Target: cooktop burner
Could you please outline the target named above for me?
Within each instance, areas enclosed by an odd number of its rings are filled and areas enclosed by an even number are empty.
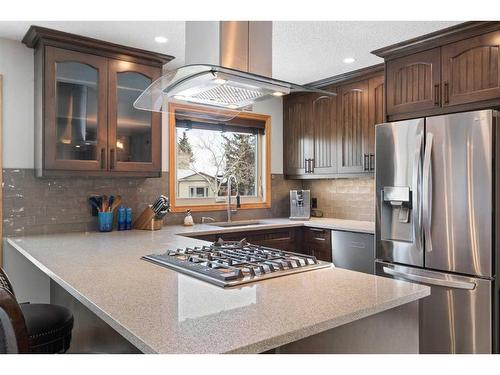
[[[293,273],[302,272],[331,266],[331,264],[317,260],[314,256],[305,255],[251,244],[245,240],[239,241],[224,241],[220,239],[215,244],[199,247],[173,250],[169,250],[162,254],[143,255],[142,259],[167,267],[223,287],[233,286],[269,278],[287,275]]]

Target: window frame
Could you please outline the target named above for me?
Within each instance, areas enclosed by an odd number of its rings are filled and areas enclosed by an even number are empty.
[[[177,205],[176,189],[177,187],[176,168],[177,142],[175,110],[186,110],[196,113],[207,113],[220,114],[222,110],[218,109],[213,111],[208,108],[182,104],[173,103],[169,103],[169,119],[168,124],[169,132],[168,136],[169,154],[169,184],[170,206],[172,212],[183,212],[190,210],[194,212],[207,211],[222,211],[227,209],[227,202],[204,204]],[[271,116],[247,112],[242,112],[235,117],[242,119],[257,120],[264,122],[264,140],[265,144],[262,149],[263,165],[265,169],[261,174],[265,179],[265,184],[263,194],[263,200],[258,202],[244,202],[244,197],[241,198],[241,209],[262,209],[271,207]]]

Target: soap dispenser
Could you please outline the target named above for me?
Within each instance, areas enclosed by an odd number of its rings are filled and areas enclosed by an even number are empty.
[[[193,218],[191,214],[191,210],[187,210],[186,215],[184,219],[184,226],[193,226],[194,224]]]

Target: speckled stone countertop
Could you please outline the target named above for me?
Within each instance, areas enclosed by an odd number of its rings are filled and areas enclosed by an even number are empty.
[[[428,296],[431,290],[424,286],[331,267],[267,280],[234,288],[224,289],[162,267],[140,260],[140,256],[173,248],[199,245],[207,243],[180,234],[212,232],[215,228],[207,225],[197,225],[190,228],[169,225],[157,232],[137,231],[102,233],[75,233],[9,238],[8,242],[41,270],[142,351],[148,353],[258,353]],[[268,225],[284,225],[276,220]]]

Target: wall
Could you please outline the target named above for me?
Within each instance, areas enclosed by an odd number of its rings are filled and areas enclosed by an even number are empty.
[[[318,209],[322,210],[325,217],[330,217],[342,219],[375,221],[375,182],[373,177],[365,177],[365,178],[351,179],[319,180],[312,180],[304,181],[303,188],[311,190],[311,196],[317,198]]]
[[[0,38],[0,74],[4,74],[4,95],[3,164],[3,168],[33,168],[34,164],[34,68],[33,50],[26,47],[18,42]]]

